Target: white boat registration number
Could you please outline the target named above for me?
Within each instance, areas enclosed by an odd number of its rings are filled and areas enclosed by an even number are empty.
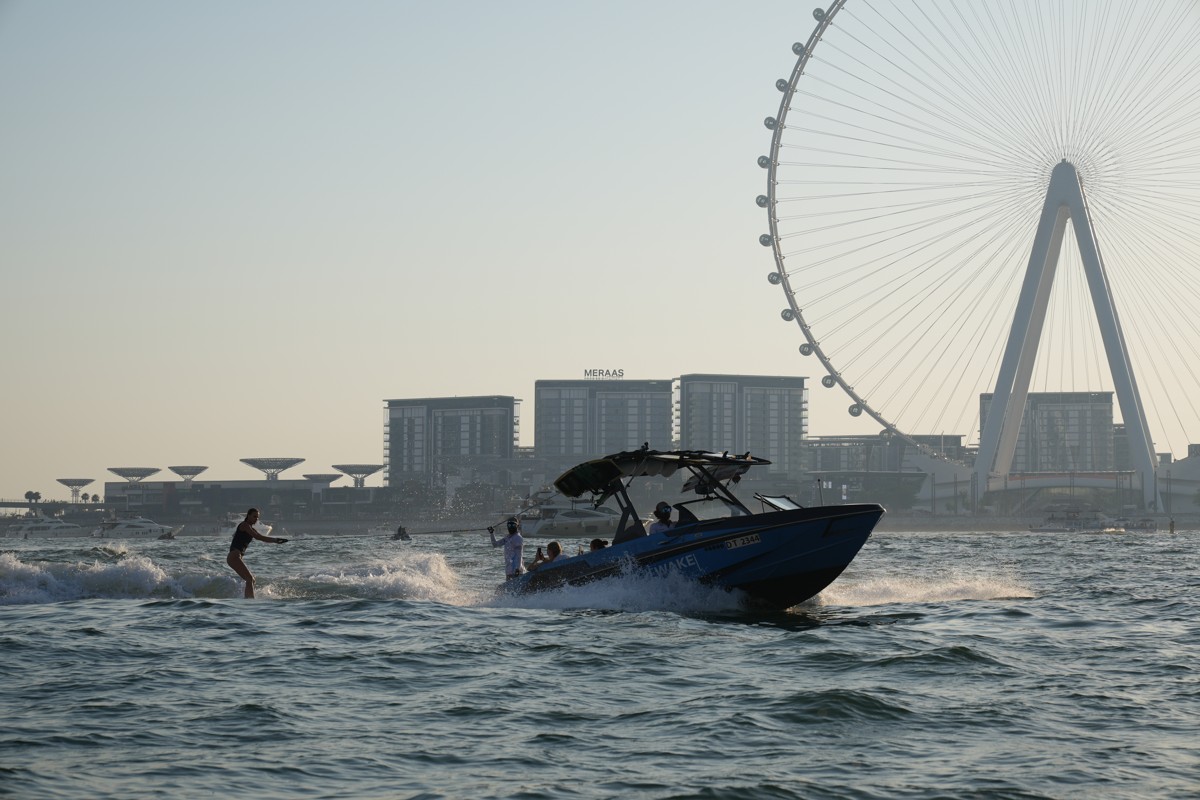
[[[761,539],[759,534],[750,534],[729,540],[725,542],[726,549],[732,549],[754,544],[760,543]]]

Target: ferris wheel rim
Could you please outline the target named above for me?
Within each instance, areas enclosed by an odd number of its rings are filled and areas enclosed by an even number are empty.
[[[792,49],[798,58],[788,79],[779,79],[775,84],[783,94],[776,116],[767,118],[764,123],[772,132],[770,152],[766,157],[767,181],[766,207],[768,214],[769,233],[759,241],[772,247],[776,271],[770,275],[772,284],[777,282],[783,286],[789,306],[783,313],[784,321],[795,321],[807,342],[800,347],[802,355],[815,355],[827,373],[822,380],[826,389],[837,385],[853,401],[848,411],[853,417],[865,413],[885,428],[883,433],[898,436],[919,449],[927,449],[875,409],[844,379],[813,334],[796,299],[785,267],[778,225],[776,186],[779,155],[788,114],[799,81],[818,44],[847,0],[834,0],[827,9],[815,8],[813,14],[816,24],[808,39],[803,44],[795,43]]]

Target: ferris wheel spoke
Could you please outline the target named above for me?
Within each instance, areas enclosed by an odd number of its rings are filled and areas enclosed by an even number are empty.
[[[894,344],[889,350],[894,353],[897,349],[906,353],[924,354],[924,358],[914,362],[909,361],[904,364],[904,371],[922,384],[933,384],[939,375],[955,374],[962,375],[956,363],[939,371],[939,363],[944,367],[943,349],[938,343],[928,346],[914,334]],[[998,309],[994,304],[984,302],[988,287],[986,283],[974,299],[963,302],[959,305],[959,331],[968,319],[975,318],[981,307],[989,310],[994,317]],[[896,407],[898,399],[895,390],[879,398],[879,394],[886,386],[886,381],[900,365],[900,359],[891,358],[890,362],[892,366],[882,372],[882,381],[878,387],[871,385],[864,393],[874,400],[881,400],[885,407]],[[933,429],[937,429],[941,420],[947,415],[948,403],[943,403],[939,412],[934,418]],[[908,398],[899,398],[899,414],[907,414],[912,397],[911,393]],[[879,375],[883,365],[876,363],[867,365],[866,374]],[[976,352],[963,351],[961,358],[976,357]],[[888,317],[889,328],[893,328],[897,318],[893,315]],[[976,339],[976,351],[982,346],[983,340]],[[938,307],[931,316],[940,316],[942,309]],[[998,349],[992,360],[998,360]],[[1000,277],[998,271],[992,277]]]
[[[875,212],[886,212],[892,214],[921,211],[935,208],[941,205],[941,200],[921,200],[910,202],[868,206],[856,205],[857,212],[866,215],[858,218],[865,221],[873,219],[871,215]],[[834,216],[842,218],[845,214],[844,210],[836,209],[832,210],[808,210],[792,215],[779,215],[778,220],[810,219]],[[776,202],[784,204],[804,202],[802,198],[781,198]]]
[[[889,241],[901,234],[911,233],[924,228],[934,226],[967,214],[987,209],[989,204],[980,199],[974,206],[947,213],[929,220],[921,220],[914,222],[907,222],[878,230],[876,235],[865,241],[859,235],[828,242],[823,247],[837,247],[853,243],[861,246],[831,257],[838,257],[863,250],[876,244],[880,241]],[[827,232],[849,224],[855,225],[885,219],[886,215],[877,215],[869,217],[857,217],[839,225],[827,224],[811,229],[807,229],[802,233]],[[910,209],[903,215],[908,216],[917,209]],[[800,231],[788,237],[803,235]],[[825,262],[819,262],[813,266],[819,266]]]
[[[884,256],[864,260],[835,277],[824,278],[820,275],[815,275],[804,294],[806,301],[825,308],[821,315],[814,315],[814,321],[822,316],[833,317],[835,321],[827,322],[831,333],[838,333],[843,326],[855,324],[848,315],[836,322],[837,316],[848,310],[851,305],[859,305],[876,297],[883,296],[895,299],[894,292],[908,285],[924,266],[919,262],[913,262],[911,257],[932,245],[941,243],[940,238],[935,236],[908,245],[901,252],[912,263],[902,270],[896,269],[897,259],[887,255],[888,261],[883,261]],[[830,305],[830,301],[838,297],[843,297],[843,305]],[[850,288],[858,288],[858,296],[847,294]],[[889,274],[885,280],[875,280]]]
[[[972,143],[979,147],[995,139],[995,134],[976,120],[950,114],[948,110],[963,110],[938,107],[936,102],[913,104],[913,96],[895,91],[906,86],[887,73],[868,67],[875,79],[871,80],[846,67],[830,65],[829,70],[839,74],[842,78],[854,80],[869,89],[889,97],[897,105],[887,107],[890,112],[912,121],[917,121],[924,116],[930,116],[931,120],[953,128],[960,135],[951,140],[961,144]],[[846,85],[838,83],[845,95],[863,103],[871,103],[871,97],[859,91],[852,91]],[[944,134],[934,125],[917,130],[927,137],[936,137]],[[911,106],[914,113],[902,113],[895,109],[899,107]],[[904,68],[898,67],[899,72],[904,73]],[[941,94],[929,86],[930,91]]]
[[[906,296],[896,291],[899,286],[923,286],[918,279],[929,274],[932,267],[945,261],[952,256],[958,245],[952,245],[950,249],[929,255],[923,262],[914,262],[910,268],[903,272],[898,272],[889,280],[876,284],[870,289],[863,292],[862,296],[868,298],[877,295],[887,298],[893,302]],[[830,332],[839,333],[843,326],[852,325],[850,316],[847,312],[853,300],[849,298],[843,306],[831,308],[831,316],[843,318],[841,323],[830,323]],[[879,326],[882,335],[895,335],[897,321],[894,317],[888,319],[886,324]],[[847,350],[852,358],[856,348],[857,335],[849,335],[846,341]],[[876,274],[882,274],[882,270],[875,270],[870,274],[856,280],[854,284],[865,283]],[[940,236],[928,240],[927,244],[947,244]],[[920,300],[923,292],[919,288],[912,291],[909,296]],[[860,328],[865,335],[871,328]],[[877,318],[884,318],[881,313]]]
[[[964,275],[952,292],[947,294],[941,304],[933,308],[928,318],[933,319],[943,313],[951,313],[950,309],[956,308],[960,329],[962,323],[978,314],[981,308],[996,307],[987,301],[996,280],[1004,274],[1004,269],[997,269],[981,280],[978,272],[995,263],[991,258],[986,258],[975,270]],[[914,330],[911,336],[897,340],[899,345],[907,350],[923,349],[935,353],[942,353],[947,343],[947,337],[952,335],[950,328],[945,328],[940,336],[924,347],[925,332]],[[1010,247],[1015,237],[1010,233],[998,230],[990,238],[979,243],[973,252],[961,255],[966,259],[1005,245],[1004,239]],[[873,374],[882,369],[884,360],[896,361],[889,354],[879,353],[878,362],[867,365],[867,371]],[[899,321],[890,316],[883,328],[892,331],[905,329],[895,324]],[[938,256],[930,262],[944,260],[945,254]],[[976,291],[973,297],[969,293],[973,287]]]
[[[912,115],[900,112],[884,104],[832,82],[825,82],[826,87],[837,90],[840,99],[808,93],[798,94],[811,100],[820,100],[822,109],[828,110],[824,118],[830,119],[833,111],[846,112],[846,117],[836,118],[834,122],[876,134],[876,143],[885,144],[890,141],[909,141],[898,136],[897,129],[938,142],[944,146],[971,147],[978,150],[984,149],[960,136],[952,135]],[[880,127],[871,129],[863,123],[869,121],[877,122]],[[1018,152],[1016,147],[1001,147],[1007,149],[1014,155]],[[812,76],[813,83],[824,82],[820,77]],[[820,112],[807,112],[806,116],[820,116]],[[868,107],[876,110],[866,111]],[[853,121],[861,120],[862,124]]]
[[[960,119],[931,103],[926,105],[914,105],[909,98],[893,90],[894,83],[890,76],[880,73],[881,80],[869,80],[846,66],[829,64],[829,73],[842,80],[831,80],[817,74],[812,75],[812,79],[837,92],[841,100],[834,100],[832,95],[824,99],[826,104],[847,114],[847,121],[857,119],[881,120],[886,124],[875,131],[880,138],[887,140],[896,137],[896,122],[902,120],[902,126],[920,137],[940,141],[944,144],[969,149],[978,154],[992,152],[1007,153],[1015,157],[1021,150],[1014,142],[1015,137],[998,135],[995,124],[989,126],[978,120]],[[852,90],[846,81],[854,81],[869,93]],[[878,95],[886,96],[890,102],[884,103]],[[867,108],[877,109],[868,113]]]
[[[909,243],[903,248],[895,251],[889,250],[871,258],[859,259],[842,273],[848,286],[852,286],[877,275],[890,274],[894,276],[891,280],[879,285],[879,291],[890,291],[893,284],[902,284],[908,282],[912,275],[924,265],[915,260],[917,254],[924,252],[928,247],[939,244],[946,245],[947,239],[940,231],[919,240]],[[978,214],[958,229],[959,231],[973,227],[978,228],[986,225],[986,218]],[[838,293],[836,289],[817,299],[822,301]],[[817,271],[813,279],[819,282],[823,280],[824,273]],[[848,302],[852,302],[853,294],[844,294]],[[831,311],[836,314],[844,308],[834,307]],[[903,267],[907,262],[913,266]]]
[[[981,88],[983,75],[977,68],[975,59],[951,36],[946,33],[924,6],[917,4],[913,10],[924,19],[924,24],[915,22],[906,15],[902,8],[897,8],[898,13],[908,22],[912,35],[905,33],[895,24],[889,26],[902,36],[910,46],[897,49],[898,54],[911,62],[938,85],[952,87],[957,91],[949,92],[952,104],[966,116],[971,117],[972,127],[986,131],[993,138],[1019,138],[1020,130],[1012,118],[1005,117],[998,120],[986,113],[989,103],[986,94]],[[927,60],[931,69],[924,69],[911,55],[915,53],[927,53],[933,51],[937,58]],[[953,100],[960,93],[969,103],[958,103]],[[928,35],[929,29],[936,33],[943,46],[939,46],[935,38]]]
[[[936,87],[938,96],[947,109],[958,109],[962,118],[971,119],[972,126],[989,134],[988,138],[993,138],[998,125],[1008,125],[1008,119],[991,120],[984,110],[989,107],[984,92],[978,88],[980,75],[975,59],[943,32],[940,25],[920,6],[913,7],[925,20],[924,24],[916,22],[906,14],[904,8],[896,6],[895,11],[907,24],[904,29],[897,23],[880,18],[887,31],[881,31],[863,20],[864,28],[872,31],[880,41],[877,47],[889,49],[895,64],[902,60],[911,67],[904,71],[908,74],[919,72],[929,84]],[[935,38],[928,35],[930,28],[939,34],[943,45],[939,47]],[[934,52],[938,58],[917,58]],[[977,78],[973,85],[968,78]]]
[[[873,128],[806,108],[804,115],[806,120],[811,119],[837,124],[838,132],[792,125],[791,130],[816,137],[829,137],[831,141],[865,143],[918,155],[922,154],[944,158],[957,162],[981,164],[1000,168],[1008,163],[1001,159],[993,157],[986,151],[977,151],[970,155],[963,152],[945,147],[934,148],[927,142],[898,135],[894,126],[885,129]],[[852,131],[874,134],[873,138],[850,136],[845,131]],[[801,145],[782,144],[781,149],[801,149]],[[841,104],[840,108],[852,108],[847,104]]]
[[[1036,54],[1031,52],[1028,43],[1031,37],[1020,29],[1020,17],[1013,10],[1005,17],[1003,26],[997,24],[991,4],[981,4],[998,40],[1007,46],[999,48],[1001,52],[1010,52],[1010,69],[1024,91],[1012,108],[1029,121],[1034,140],[1051,141],[1055,139],[1054,115],[1049,112],[1052,101],[1052,94],[1044,82],[1032,79],[1031,70],[1045,75],[1045,65],[1035,65]]]

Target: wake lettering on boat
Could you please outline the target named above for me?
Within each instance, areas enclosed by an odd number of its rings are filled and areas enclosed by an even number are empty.
[[[682,557],[662,564],[651,565],[645,569],[646,574],[655,577],[662,577],[674,572],[684,575],[693,574],[701,568],[695,553],[690,553]]]

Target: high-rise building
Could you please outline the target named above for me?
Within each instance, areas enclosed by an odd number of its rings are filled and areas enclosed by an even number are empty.
[[[534,447],[537,458],[566,467],[584,460],[639,447],[646,442],[653,449],[669,449],[673,447],[672,400],[672,380],[539,380],[535,382],[535,427]]]
[[[1030,392],[1027,397],[1011,468],[1012,472],[1054,472],[1107,471],[1115,469],[1114,451],[1113,392],[1060,392],[1038,393]],[[980,429],[984,429],[993,397],[991,393],[980,394]]]
[[[803,441],[807,436],[808,414],[808,395],[804,377],[739,375],[690,374],[679,378],[679,427],[681,448],[746,453],[771,460],[770,472],[797,475],[803,470],[802,455]]]
[[[509,395],[387,400],[384,439],[384,485],[397,486],[409,479],[427,479],[450,466],[457,467],[465,465],[476,467],[513,458],[519,428],[519,400]]]

